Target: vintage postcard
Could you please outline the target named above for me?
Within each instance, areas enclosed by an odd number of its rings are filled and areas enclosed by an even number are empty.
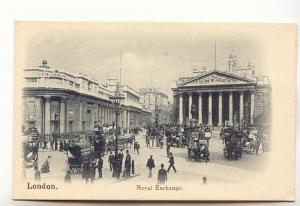
[[[31,200],[177,200],[215,201],[219,200],[294,201],[295,159],[296,74],[296,28],[295,24],[215,23],[189,23],[85,22],[15,22],[14,137],[13,199]]]

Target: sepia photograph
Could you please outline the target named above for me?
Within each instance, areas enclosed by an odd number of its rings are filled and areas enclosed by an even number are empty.
[[[79,200],[287,200],[294,200],[295,140],[296,30],[293,24],[174,23],[98,22],[16,22],[15,27],[14,168],[13,195],[14,199]]]

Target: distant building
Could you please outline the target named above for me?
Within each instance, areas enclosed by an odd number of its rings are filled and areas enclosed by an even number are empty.
[[[255,124],[255,121],[259,118],[269,119],[269,116],[271,112],[271,84],[269,78],[266,76],[257,76],[255,73],[254,66],[249,63],[246,68],[242,68],[239,64],[236,55],[230,54],[228,62],[228,71],[213,70],[209,71],[204,67],[199,70],[195,70],[191,76],[179,78],[176,84],[176,87],[172,88],[174,100],[173,103],[173,115],[179,124],[188,124],[190,119],[194,118],[197,119],[199,123],[217,126],[222,126],[226,121],[230,124],[244,120],[250,124]]]
[[[146,109],[151,111],[152,115],[152,122],[155,122],[156,116],[158,116],[158,122],[161,123],[169,123],[172,114],[170,111],[170,103],[168,99],[168,96],[159,90],[160,89],[145,87],[147,88],[143,88],[139,89],[139,93],[141,98],[141,102],[144,104]]]
[[[75,75],[69,72],[64,71],[51,68],[47,65],[47,61],[42,61],[44,65],[24,70],[24,78],[25,82],[23,92],[24,116],[23,120],[25,124],[31,123],[35,125],[41,136],[56,137],[76,133],[84,133],[93,131],[95,125],[111,124],[115,123],[115,116],[113,106],[109,99],[114,93],[114,88],[112,85],[102,84],[94,79],[82,74]],[[140,95],[132,89],[125,85],[121,85],[126,99],[120,117],[121,128],[126,129],[145,126],[151,119],[151,113],[147,111],[140,101]]]

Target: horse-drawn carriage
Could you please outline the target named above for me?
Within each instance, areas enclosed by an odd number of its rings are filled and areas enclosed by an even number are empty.
[[[25,139],[23,143],[23,148],[24,166],[26,168],[31,168],[38,164],[38,156],[39,140],[39,136],[37,131],[35,128],[31,128],[26,132],[25,136],[24,134]]]
[[[224,153],[224,157],[229,160],[237,160],[242,157],[242,145],[240,137],[238,135],[237,131],[232,127],[227,127],[222,130],[221,135],[223,140],[224,146],[223,151]]]
[[[207,163],[209,160],[210,153],[209,152],[209,138],[206,137],[204,132],[202,132],[196,127],[192,128],[186,128],[187,130],[187,144],[188,156],[190,159],[194,159],[196,161],[204,161]]]
[[[254,128],[252,128],[247,131],[247,133],[243,136],[242,143],[243,151],[249,153],[255,152],[256,148],[258,133],[258,131]]]
[[[184,138],[183,132],[179,131],[177,132],[172,132],[171,136],[168,139],[169,142],[171,147],[177,146],[175,147],[184,147],[184,142],[185,136]]]
[[[122,150],[127,149],[129,145],[132,145],[135,140],[135,135],[131,134],[127,135],[123,135],[119,136],[117,142],[118,140],[118,150]],[[116,145],[116,140],[114,136],[109,136],[107,139],[106,151],[108,152],[111,151],[115,151]]]
[[[82,164],[85,160],[89,160],[94,157],[95,153],[94,154],[94,149],[93,145],[88,142],[84,142],[86,143],[71,143],[67,149],[67,153],[68,163],[69,169],[71,174],[75,172],[80,172],[81,170]]]

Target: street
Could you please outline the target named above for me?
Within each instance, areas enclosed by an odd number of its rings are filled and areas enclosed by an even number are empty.
[[[243,178],[251,178],[260,175],[264,168],[267,158],[267,153],[251,154],[243,153],[242,158],[237,161],[229,161],[224,158],[222,141],[220,140],[218,131],[214,131],[211,138],[209,147],[210,153],[210,160],[208,163],[202,162],[196,162],[188,158],[186,148],[177,148],[171,147],[171,152],[173,153],[175,160],[176,173],[171,169],[168,175],[168,183],[178,181],[193,182],[197,181],[202,182],[202,178],[205,176],[208,182],[219,183],[231,183],[243,181]],[[138,182],[140,181],[152,183],[157,183],[157,174],[162,162],[167,170],[168,166],[168,160],[166,152],[166,145],[164,142],[164,148],[156,147],[146,147],[145,136],[145,132],[143,131],[136,136],[136,141],[138,141],[141,147],[139,156],[133,149],[133,145],[129,151],[135,164],[135,174],[130,178],[126,179],[122,178],[118,180],[116,178],[112,178],[112,174],[109,169],[108,155],[104,155],[103,178],[98,180],[98,175],[96,169],[96,179],[94,184],[103,183],[114,183],[134,181]],[[39,168],[41,166],[48,156],[51,156],[50,163],[50,173],[41,173],[41,179],[54,179],[63,181],[67,168],[67,157],[65,152],[53,151],[47,150],[39,152]],[[155,162],[155,167],[153,170],[153,177],[148,179],[148,168],[146,168],[147,159],[152,155]],[[27,179],[33,179],[34,173],[33,168],[25,170]],[[82,181],[81,174],[72,174],[72,181]]]

